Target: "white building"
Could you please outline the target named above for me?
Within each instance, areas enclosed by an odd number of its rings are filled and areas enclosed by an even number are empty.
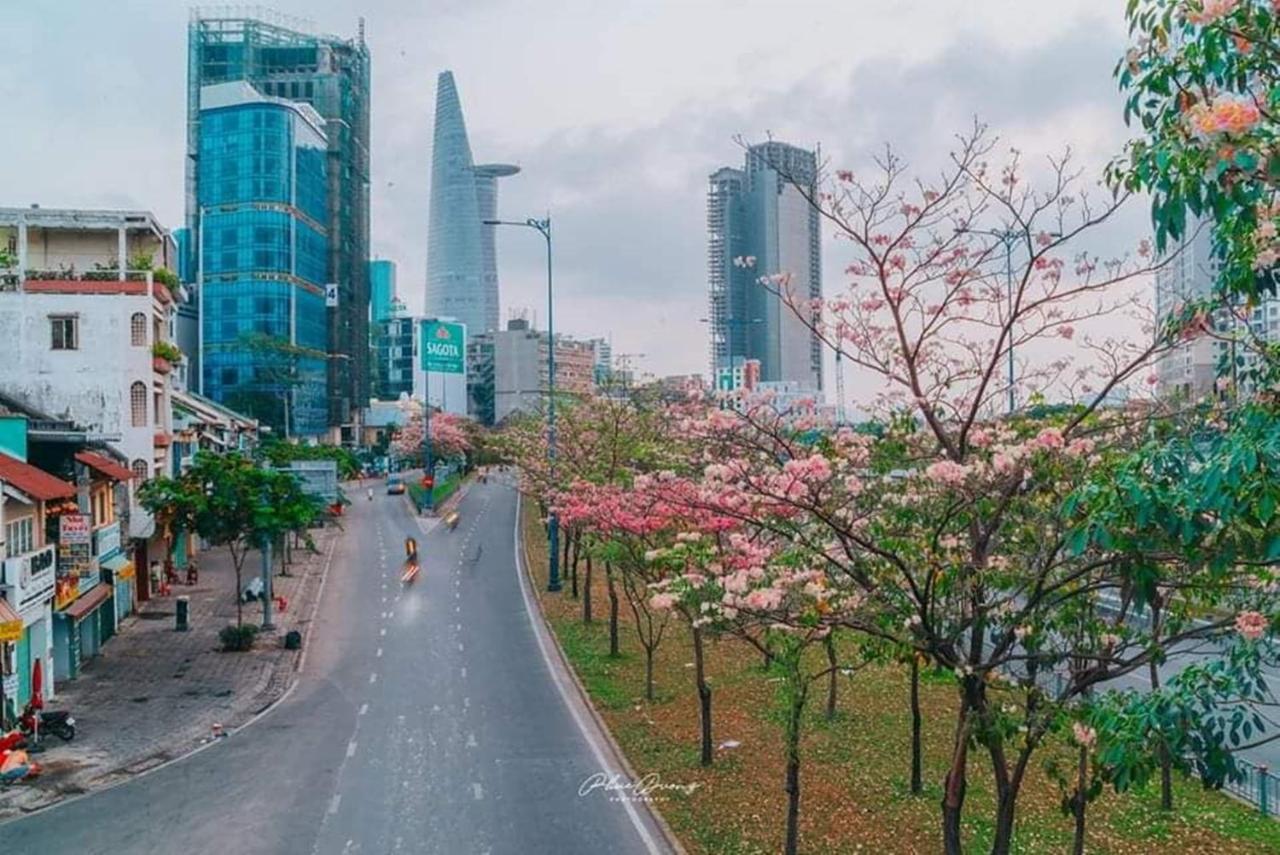
[[[46,413],[78,422],[126,457],[137,483],[160,474],[173,474],[169,448],[172,442],[171,372],[180,355],[171,339],[175,308],[185,293],[175,277],[176,247],[168,231],[149,212],[38,209],[34,208],[0,208],[0,244],[16,257],[16,268],[0,272],[0,340],[5,342],[6,358],[0,361],[0,388],[14,398]],[[129,538],[147,541],[157,536],[153,519],[136,505],[136,492],[131,499]]]

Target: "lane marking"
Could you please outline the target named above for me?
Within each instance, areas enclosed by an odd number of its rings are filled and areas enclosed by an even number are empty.
[[[460,652],[464,651],[464,647],[463,643],[460,642],[458,645],[458,649]]]
[[[368,703],[363,703],[360,708],[358,714],[362,716],[366,714],[368,710]]]
[[[380,636],[385,636],[386,634],[386,628],[384,627],[382,628],[381,628],[379,632]]]
[[[475,800],[482,800],[484,796],[483,791],[481,784],[477,783],[473,783],[472,786]]]
[[[460,670],[460,675],[464,680],[467,676],[467,668],[463,665]]]
[[[372,684],[376,682],[377,678],[377,673],[373,671],[370,675],[369,683]]]
[[[467,747],[474,748],[478,746],[474,733],[469,733],[467,743]]]
[[[356,751],[357,745],[356,741],[352,740],[348,744],[346,751],[346,757],[349,758],[353,757]]]
[[[383,648],[379,647],[376,652],[376,658],[381,658],[383,653]]]
[[[328,810],[329,815],[337,814],[341,798],[341,793],[333,795]]]

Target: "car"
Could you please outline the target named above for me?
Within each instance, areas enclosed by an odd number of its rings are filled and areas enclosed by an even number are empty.
[[[403,494],[407,491],[405,485],[400,477],[392,476],[387,479],[387,495],[398,495]]]

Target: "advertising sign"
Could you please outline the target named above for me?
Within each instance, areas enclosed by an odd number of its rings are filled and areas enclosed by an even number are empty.
[[[461,324],[435,320],[426,320],[421,323],[420,336],[420,366],[424,371],[452,374],[463,374],[465,359],[465,328]]]
[[[11,584],[16,580],[16,604],[19,610],[25,609],[32,604],[45,601],[53,591],[55,580],[55,548],[51,545],[24,556],[7,559],[4,563],[5,581]]]
[[[120,524],[116,522],[101,528],[95,533],[96,547],[96,554],[100,561],[107,558],[120,551],[121,541]]]
[[[59,516],[58,575],[79,578],[81,588],[91,587],[96,579],[96,564],[93,554],[91,520],[86,514],[66,514]]]

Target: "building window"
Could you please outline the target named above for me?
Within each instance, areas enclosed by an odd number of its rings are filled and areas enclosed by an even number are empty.
[[[142,381],[132,383],[130,395],[132,422],[133,427],[144,427],[147,423],[147,391],[146,386]]]
[[[147,323],[145,313],[138,312],[133,314],[130,321],[131,331],[131,346],[146,346],[147,330]]]
[[[131,469],[136,479],[140,481],[145,481],[148,476],[148,463],[143,459],[135,459],[131,465]]]
[[[35,549],[34,530],[34,517],[26,517],[6,524],[5,528],[6,540],[6,557],[13,558],[30,552]]]
[[[78,318],[74,316],[50,316],[51,328],[51,346],[53,350],[78,350]]]

